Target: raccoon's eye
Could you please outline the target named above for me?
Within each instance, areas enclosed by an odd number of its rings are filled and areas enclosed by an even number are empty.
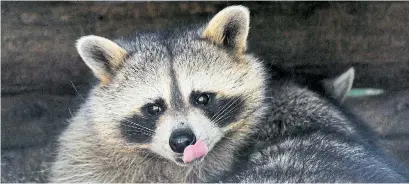
[[[204,93],[203,93],[198,96],[197,97],[195,101],[197,105],[206,105],[208,104],[210,100],[210,96],[208,94]]]
[[[160,114],[163,110],[163,108],[161,106],[154,104],[150,105],[149,105],[145,108],[147,108],[147,112],[151,115],[156,115]]]

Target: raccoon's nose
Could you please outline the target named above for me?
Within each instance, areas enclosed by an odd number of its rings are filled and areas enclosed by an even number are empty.
[[[177,130],[172,133],[170,137],[169,144],[172,150],[177,153],[183,153],[185,148],[190,145],[191,145],[195,144],[196,140],[196,138],[193,132],[189,129],[184,129],[180,130]]]

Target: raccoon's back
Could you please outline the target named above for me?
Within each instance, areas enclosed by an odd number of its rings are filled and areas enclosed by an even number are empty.
[[[274,182],[301,182],[305,183],[320,182],[389,182],[408,182],[409,180],[397,172],[394,167],[388,164],[388,161],[381,156],[375,154],[362,145],[356,143],[341,135],[331,134],[325,134],[317,132],[308,135],[291,137],[282,140],[277,143],[268,145],[251,155],[246,169],[232,175],[232,177],[226,180],[228,182],[249,182],[253,183],[266,182],[270,183]]]

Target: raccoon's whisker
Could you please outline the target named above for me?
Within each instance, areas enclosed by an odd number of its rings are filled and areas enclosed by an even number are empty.
[[[124,126],[138,130],[151,134],[154,134],[154,132],[143,129],[139,127],[127,124],[123,124],[123,126]]]
[[[197,177],[199,177],[198,172],[197,174],[197,170],[198,170],[196,166],[195,166],[191,168],[195,168],[193,169],[192,170]]]
[[[158,164],[160,161],[160,159],[157,159],[160,157],[156,155],[152,155],[154,156],[152,157],[156,159],[156,161],[154,165]]]
[[[126,119],[124,120],[132,124],[133,125],[138,126],[149,131],[153,132],[155,131],[151,129],[139,124]]]
[[[216,124],[220,123],[223,119],[231,117],[231,115],[226,116],[228,115],[226,115],[228,112],[225,114],[224,114],[218,118],[219,119],[212,121]],[[230,111],[232,111],[231,109]]]
[[[231,109],[231,106],[234,105],[233,107],[234,108],[232,109],[237,108],[237,106],[243,104],[241,103],[245,103],[243,102],[245,101],[240,98],[236,98],[234,101],[227,109]],[[229,112],[224,112],[223,114],[227,114]],[[228,111],[230,112],[232,111]]]
[[[154,135],[149,133],[138,131],[136,131],[126,130],[127,134],[131,135],[135,135],[142,134],[152,137]]]
[[[138,127],[133,127],[126,125],[125,126],[132,128],[134,128],[130,130],[126,130],[127,132],[142,133],[146,135],[153,136],[153,133],[147,132],[145,130],[141,129],[135,129]]]
[[[243,100],[241,101],[240,102],[235,104],[232,108],[229,108],[227,112],[223,113],[222,116],[221,116],[216,120],[214,120],[215,124],[219,123],[219,122],[225,118],[233,116],[231,115],[227,116],[225,115],[229,114],[234,111],[237,110],[238,106],[239,108],[244,102]]]
[[[74,85],[72,81],[73,80],[70,80],[71,84],[76,92],[81,98],[85,100],[83,96],[79,93],[77,89]]]
[[[127,170],[130,171],[131,170],[131,166],[133,166],[135,161],[135,159],[132,159],[130,163],[128,165]],[[128,181],[130,181],[129,178],[130,175],[126,175],[127,182]]]
[[[154,134],[154,132],[152,131],[147,130],[137,126],[135,126],[131,124],[123,124],[124,126],[132,128],[138,130],[143,131],[147,133]]]
[[[116,179],[121,173],[118,171],[120,171],[119,168],[111,178],[111,181],[110,179],[109,183],[113,183]],[[124,161],[121,161],[121,165],[122,163]]]
[[[128,132],[129,135],[140,135],[140,133],[144,134],[144,135],[152,137],[152,134],[148,134],[144,132]]]
[[[223,114],[225,110],[229,109],[234,103],[240,99],[241,98],[237,98],[233,100],[232,100],[224,106],[216,113],[218,115],[213,119],[217,119],[219,115]]]
[[[147,134],[149,134],[151,136],[155,134],[151,132],[149,132],[147,131],[142,129],[138,129],[138,127],[133,127],[128,125],[124,125],[133,129],[129,129],[125,131],[132,132],[141,132]]]
[[[148,157],[149,156],[152,154],[150,152],[146,152],[148,153],[143,157],[141,162],[138,164],[141,164],[145,162],[145,161]]]
[[[153,135],[153,134],[146,132],[135,130],[126,130],[127,133],[130,134],[143,133],[141,134],[147,135],[152,137]]]
[[[70,108],[68,108],[70,114],[73,119],[74,117]]]
[[[155,156],[151,156],[150,158],[141,162],[141,164],[143,164],[153,159],[153,158],[158,158]],[[147,154],[150,155],[150,154],[151,153]],[[157,160],[158,160],[159,159],[157,159]],[[157,162],[156,161],[156,163],[157,163]]]
[[[229,100],[231,101],[228,103],[219,110],[217,114],[218,114],[218,116],[221,114],[223,114],[225,110],[226,111],[228,109],[235,103],[240,99],[238,98],[237,98],[233,100]],[[218,117],[213,118],[215,119]]]
[[[223,110],[224,111],[227,107],[228,109],[228,106],[232,104],[234,101],[235,100],[231,100],[223,106],[210,118],[211,120],[217,118],[217,116],[219,116]]]
[[[138,170],[136,168],[132,174],[132,180],[135,181],[135,177],[136,178],[135,176],[138,174]]]
[[[154,135],[152,133],[144,132],[145,131],[131,130],[126,130],[127,133],[131,135],[134,135],[141,134],[141,133],[148,136],[152,137]]]
[[[187,183],[189,178],[190,173],[191,173],[194,168],[195,167],[190,167],[188,171],[186,173],[184,179],[185,181],[182,182]]]

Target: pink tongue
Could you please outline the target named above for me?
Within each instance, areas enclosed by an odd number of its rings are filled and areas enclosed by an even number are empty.
[[[208,153],[208,148],[206,144],[201,140],[195,143],[197,144],[187,146],[184,150],[183,159],[184,163],[190,162],[196,159],[200,158],[204,156]]]

